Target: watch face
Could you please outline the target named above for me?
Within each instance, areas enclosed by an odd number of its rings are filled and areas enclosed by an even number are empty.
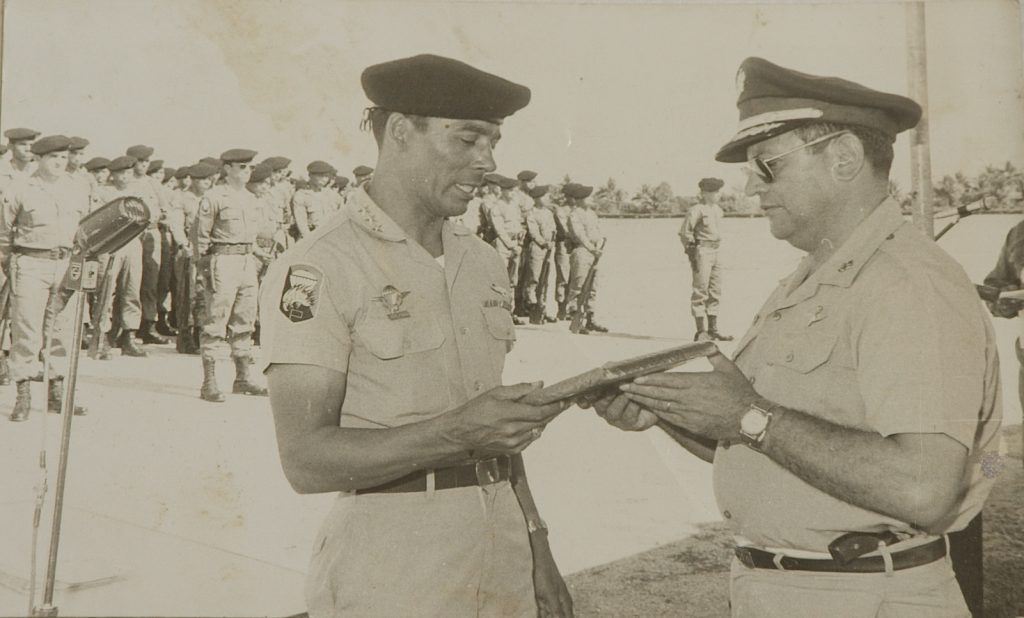
[[[768,423],[768,415],[759,409],[750,409],[744,415],[741,420],[741,428],[742,432],[751,436],[755,436],[764,431]]]

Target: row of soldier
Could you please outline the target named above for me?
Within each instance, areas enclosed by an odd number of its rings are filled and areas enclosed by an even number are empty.
[[[265,395],[267,390],[250,379],[253,337],[258,335],[256,304],[259,279],[277,254],[318,227],[328,217],[344,208],[347,194],[369,181],[373,168],[357,166],[353,185],[327,162],[315,161],[307,165],[308,181],[289,179],[289,158],[271,157],[254,166],[255,151],[235,149],[177,169],[165,168],[150,146],[134,145],[113,160],[99,157],[84,160],[88,139],[56,135],[39,138],[40,132],[24,128],[5,131],[8,143],[0,147],[0,155],[11,149],[11,159],[0,158],[0,193],[4,198],[0,221],[0,259],[3,265],[3,341],[10,330],[10,350],[0,357],[0,384],[17,383],[17,398],[10,420],[27,420],[31,409],[30,381],[43,379],[38,360],[63,352],[63,338],[70,331],[67,293],[60,288],[79,221],[91,210],[122,197],[141,199],[150,212],[150,224],[138,240],[101,259],[99,288],[90,298],[90,354],[99,360],[109,360],[116,345],[124,356],[145,357],[148,353],[138,344],[165,344],[174,336],[179,353],[201,353],[204,379],[199,395],[209,401],[224,401],[216,380],[216,349],[228,344],[236,371],[233,393]],[[48,410],[59,413],[63,379],[61,364],[48,363]]]

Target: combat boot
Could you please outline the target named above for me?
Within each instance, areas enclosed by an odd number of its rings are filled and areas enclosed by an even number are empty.
[[[7,353],[0,351],[0,386],[10,385],[11,381]]]
[[[166,312],[160,312],[158,321],[155,326],[157,334],[167,337],[174,337],[178,332],[168,320]]]
[[[154,331],[154,322],[150,321],[143,321],[139,330],[138,335],[142,342],[146,344],[164,344],[168,343],[168,339]]]
[[[239,394],[265,396],[268,394],[268,390],[264,387],[257,385],[250,380],[249,371],[251,364],[251,357],[247,356],[235,356],[234,359],[236,370],[236,377],[234,381],[232,390],[233,394]]]
[[[600,333],[608,332],[607,328],[595,322],[593,318],[593,311],[587,314],[586,324],[585,329],[591,332],[602,332]]]
[[[702,317],[697,317],[695,318],[697,329],[694,338],[695,342],[711,341],[712,339],[710,334],[705,327],[705,319]]]
[[[224,395],[220,392],[217,384],[215,372],[215,358],[203,356],[202,359],[204,378],[200,394],[201,399],[212,402],[223,402],[225,399]]]
[[[717,328],[717,315],[708,315],[708,333],[713,340],[720,341],[732,341],[734,337],[720,333]]]
[[[558,303],[558,308],[556,316],[556,320],[563,321],[569,319],[567,313],[566,307],[566,303],[562,302],[563,303]]]
[[[99,337],[96,353],[96,359],[105,361],[110,360],[112,355],[111,350],[111,343],[109,334],[96,332],[95,335]]]
[[[30,381],[26,380],[21,380],[16,383],[17,395],[15,405],[9,419],[14,422],[26,421],[31,410],[31,400]]]
[[[48,387],[48,395],[47,408],[49,412],[60,414],[63,397],[63,391],[64,379],[61,377],[50,379]],[[73,413],[76,416],[82,416],[86,415],[87,411],[85,407],[76,404]]]
[[[123,356],[140,357],[144,357],[148,356],[147,352],[140,347],[135,340],[135,330],[124,330],[121,339],[121,348]]]

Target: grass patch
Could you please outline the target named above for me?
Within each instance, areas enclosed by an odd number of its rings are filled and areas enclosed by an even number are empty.
[[[728,618],[728,567],[732,554],[732,534],[724,521],[701,525],[698,533],[689,538],[574,574],[566,578],[574,599],[577,617],[710,618]],[[1024,586],[1021,582],[1024,571],[1024,470],[1021,459],[1021,425],[1014,425],[1005,429],[1009,454],[985,508],[983,534],[986,618],[1014,618],[1024,615]]]

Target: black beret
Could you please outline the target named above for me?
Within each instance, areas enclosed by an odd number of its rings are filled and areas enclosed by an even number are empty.
[[[545,195],[548,191],[548,185],[539,185],[529,189],[528,193],[531,198],[537,199]]]
[[[273,156],[265,159],[261,164],[270,165],[273,171],[278,171],[286,168],[291,164],[291,160],[285,157],[279,156]]]
[[[80,137],[70,137],[69,142],[70,140],[69,149],[71,151],[76,151],[84,149],[90,143],[87,139]]]
[[[334,186],[340,189],[344,189],[350,182],[348,178],[344,176],[337,176],[334,182]]]
[[[523,170],[517,175],[517,179],[521,181],[528,182],[534,180],[538,173],[530,170]]]
[[[353,175],[359,177],[364,176],[368,176],[374,172],[374,168],[363,165],[360,165],[352,170]]]
[[[249,180],[250,183],[257,183],[265,181],[271,176],[274,170],[272,166],[265,163],[260,164],[255,166],[252,171]]]
[[[424,54],[370,66],[362,72],[361,82],[367,97],[378,107],[406,114],[455,119],[499,120],[514,113],[529,103],[531,94],[529,89],[456,60],[434,55]]]
[[[486,173],[483,178],[483,181],[488,184],[495,184],[495,185],[499,184],[499,180],[502,176],[494,172]]]
[[[338,171],[330,164],[319,159],[308,164],[306,169],[309,174],[322,174],[333,175]]]
[[[577,199],[584,199],[590,196],[593,191],[593,187],[572,182],[565,185],[563,192],[567,197]]]
[[[43,156],[54,152],[67,151],[70,144],[70,139],[62,135],[53,135],[37,139],[31,147],[31,152],[38,156]]]
[[[722,162],[742,162],[747,160],[746,149],[752,145],[810,123],[828,122],[857,125],[873,129],[892,138],[898,133],[916,126],[923,111],[917,103],[906,97],[874,90],[844,79],[806,74],[779,66],[761,58],[751,57],[743,61],[736,77],[740,121],[738,131],[716,154],[715,159]]]
[[[102,169],[107,169],[110,163],[109,159],[102,157],[93,157],[82,166],[90,172]]]
[[[135,145],[128,148],[125,154],[140,160],[148,159],[154,153],[154,149],[148,146],[142,145]]]
[[[200,160],[200,163],[202,163],[213,168],[218,171],[223,167],[223,162],[219,158],[213,157],[205,157]]]
[[[710,192],[719,191],[724,185],[724,181],[717,178],[704,178],[699,181],[698,186],[701,191]]]
[[[11,141],[33,140],[39,136],[41,132],[26,128],[12,128],[4,132],[4,136],[6,137]]]
[[[155,173],[163,168],[163,160],[153,160],[149,163],[146,174],[150,174]]]
[[[182,166],[176,170],[174,175],[175,179],[181,180],[189,176],[189,171],[191,166]]]
[[[137,164],[137,160],[135,157],[128,155],[124,155],[113,159],[115,160],[110,161],[107,167],[112,172],[116,172],[131,169]]]
[[[176,173],[176,169],[171,167],[164,167],[165,175],[165,180],[172,178],[174,178]]]
[[[202,179],[210,177],[218,173],[219,169],[218,167],[201,162],[187,168],[187,175],[194,179]]]
[[[518,182],[516,179],[507,177],[500,174],[497,180],[497,184],[503,189],[510,189],[518,186]]]
[[[220,155],[220,160],[226,163],[247,163],[253,160],[258,152],[246,149],[231,149],[224,152]]]

